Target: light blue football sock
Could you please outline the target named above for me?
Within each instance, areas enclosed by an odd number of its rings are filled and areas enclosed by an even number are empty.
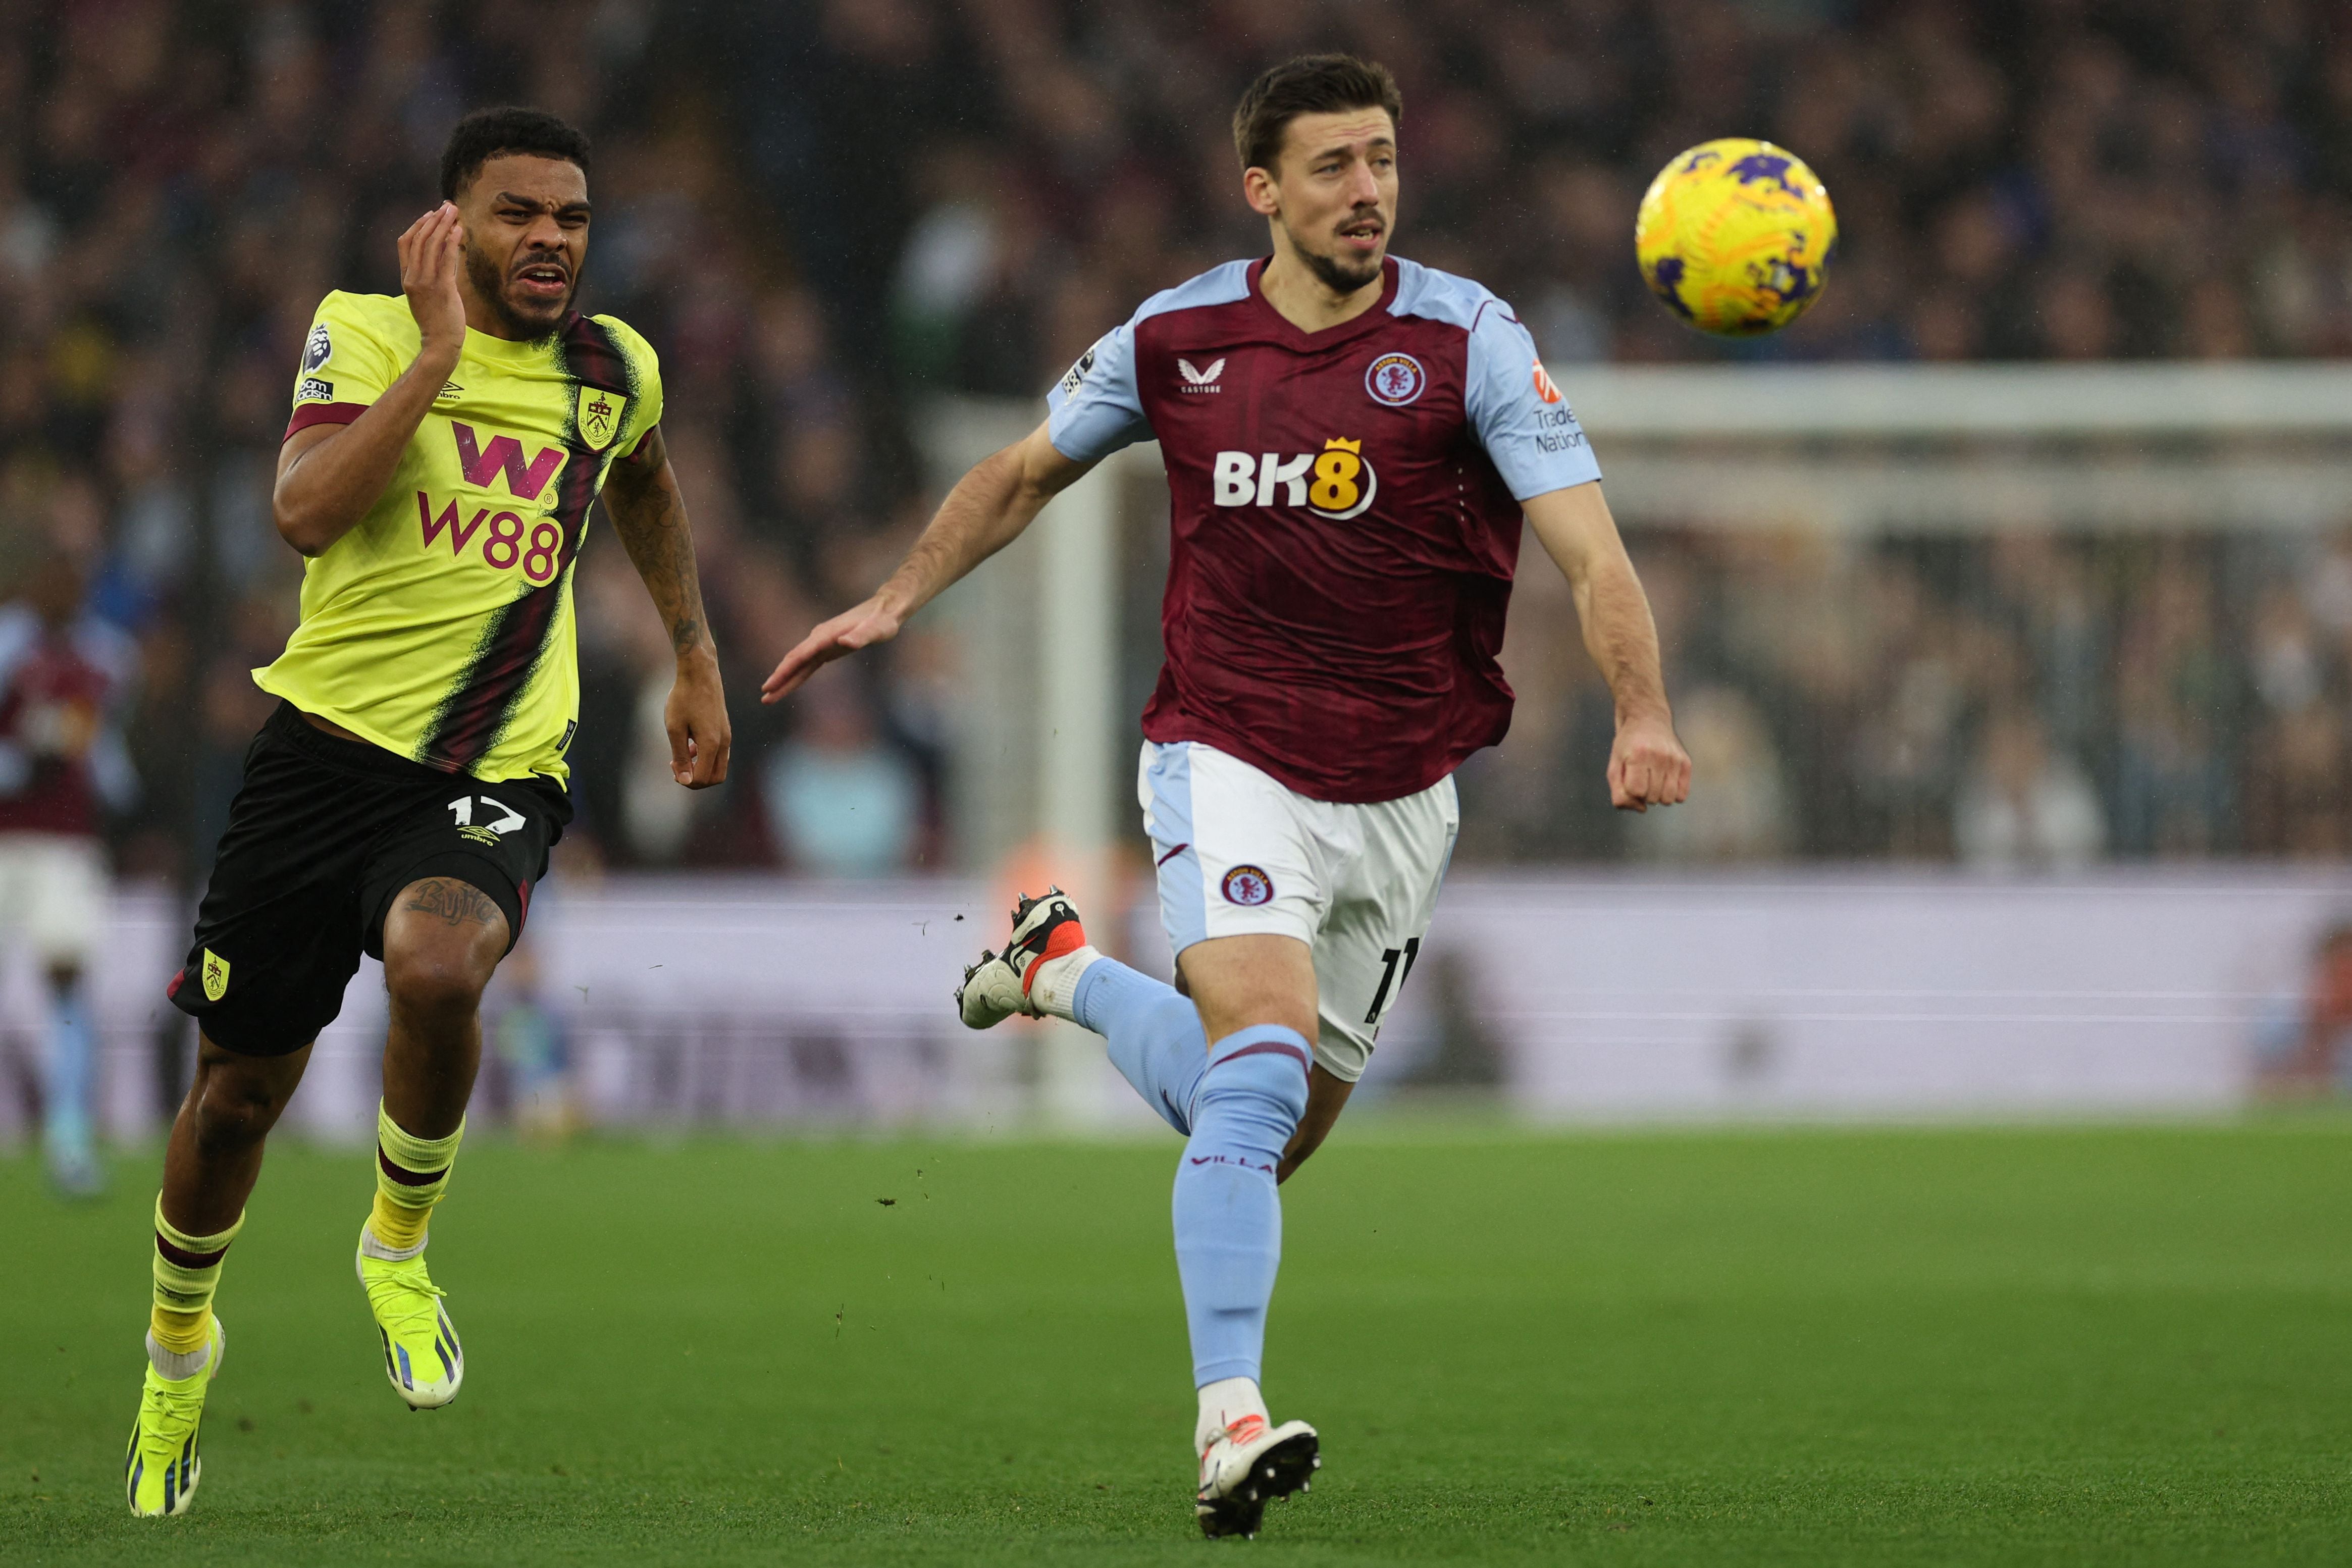
[[[1231,1376],[1259,1380],[1266,1315],[1279,1264],[1281,1217],[1276,1178],[1278,1160],[1306,1108],[1310,1052],[1298,1032],[1265,1024],[1240,1030],[1217,1042],[1195,1095],[1192,1131],[1176,1176],[1172,1204],[1174,1237],[1193,1353],[1196,1387]]]
[[[1204,1031],[1193,1003],[1170,986],[1105,956],[1090,964],[1083,973],[1072,999],[1072,1010],[1081,1026],[1107,1037],[1108,1058],[1145,1100],[1181,1133],[1191,1134],[1194,1097],[1209,1060]]]
[[[90,1155],[93,1134],[91,1101],[94,1080],[94,1043],[79,985],[53,994],[48,1022],[44,1125],[44,1139],[52,1158],[83,1159]]]

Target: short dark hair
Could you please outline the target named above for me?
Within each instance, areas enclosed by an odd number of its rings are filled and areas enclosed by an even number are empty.
[[[1384,66],[1344,54],[1328,53],[1296,57],[1264,72],[1246,89],[1234,111],[1232,128],[1242,167],[1275,167],[1289,122],[1300,115],[1378,107],[1386,110],[1394,125],[1402,128],[1402,97],[1394,77]]]
[[[590,167],[590,143],[585,134],[551,113],[522,107],[507,106],[480,109],[463,117],[450,132],[440,163],[440,188],[444,200],[454,200],[491,158],[517,153],[572,162],[585,174]]]

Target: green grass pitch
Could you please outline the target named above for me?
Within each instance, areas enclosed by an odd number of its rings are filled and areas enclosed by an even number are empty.
[[[140,1371],[152,1156],[122,1165],[115,1199],[90,1209],[52,1204],[27,1159],[0,1161],[6,1281],[0,1318],[0,1563],[1163,1563],[1240,1552],[1257,1563],[2244,1564],[2352,1561],[2352,1122],[2297,1118],[2198,1128],[1517,1135],[1365,1122],[1341,1133],[1286,1192],[1286,1253],[1268,1350],[1274,1409],[1318,1423],[1328,1464],[1312,1495],[1274,1506],[1256,1542],[1204,1543],[1190,1521],[1188,1357],[1166,1231],[1175,1141],[1101,1146],[919,1141],[593,1142],[556,1154],[478,1138],[465,1154],[432,1254],[469,1351],[467,1388],[449,1411],[410,1415],[388,1389],[350,1258],[371,1185],[363,1152],[273,1152],[220,1300],[232,1343],[204,1426],[205,1475],[191,1518],[134,1522],[122,1506],[119,1465]]]

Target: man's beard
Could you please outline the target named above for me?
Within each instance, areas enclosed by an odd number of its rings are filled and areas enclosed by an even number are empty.
[[[570,310],[579,286],[578,272],[572,272],[570,288],[551,318],[542,320],[519,313],[507,297],[505,278],[497,261],[484,251],[468,243],[464,253],[467,268],[477,292],[512,338],[521,341],[541,337],[554,330]]]
[[[1293,247],[1312,273],[1333,293],[1345,296],[1362,289],[1382,278],[1384,257],[1373,260],[1366,266],[1359,268],[1337,258],[1319,254],[1299,245],[1294,234]]]

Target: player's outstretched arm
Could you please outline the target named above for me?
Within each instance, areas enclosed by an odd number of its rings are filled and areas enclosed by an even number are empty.
[[[397,240],[403,289],[420,331],[421,345],[416,359],[357,420],[348,425],[314,425],[293,434],[282,445],[273,495],[273,521],[283,538],[305,557],[320,554],[361,520],[390,484],[403,453],[457,364],[466,334],[465,310],[458,282],[462,261],[463,229],[455,205],[445,203],[413,224]]]
[[[818,626],[785,656],[762,686],[762,703],[780,701],[824,664],[895,637],[913,613],[1021,534],[1052,497],[1078,479],[1092,466],[1063,456],[1053,445],[1043,425],[1028,437],[977,463],[946,497],[935,517],[891,577],[866,602]]]
[[[675,779],[688,788],[704,788],[726,779],[732,740],[719,667],[701,595],[692,538],[682,498],[657,426],[631,454],[612,464],[603,495],[605,510],[668,630],[677,661],[677,674],[665,711]]]
[[[1675,733],[1663,680],[1658,637],[1648,604],[1597,481],[1538,495],[1522,503],[1530,525],[1571,586],[1588,650],[1612,688],[1618,726],[1607,774],[1613,805],[1641,813],[1649,806],[1678,804],[1687,797],[1692,764]]]

